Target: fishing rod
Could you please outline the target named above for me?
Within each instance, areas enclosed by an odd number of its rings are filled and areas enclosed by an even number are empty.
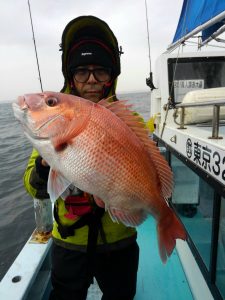
[[[146,77],[146,85],[150,87],[151,90],[155,89],[155,87],[153,83],[153,75],[151,69],[151,60],[150,47],[149,30],[148,18],[147,5],[147,1],[145,0],[145,4],[146,20],[147,31],[148,45],[149,59],[150,71],[150,75],[147,79]]]
[[[34,202],[34,213],[35,217],[36,229],[34,233],[34,238],[43,237],[43,236],[49,238],[49,234],[52,230],[53,217],[52,214],[52,204],[50,199],[48,198],[40,200],[41,199],[33,198]],[[34,46],[38,71],[41,90],[43,93],[43,89],[40,70],[38,58],[37,49],[35,39],[33,23],[32,18],[31,9],[29,0],[28,0],[28,4],[30,17],[32,31],[33,37]]]
[[[39,78],[41,89],[42,93],[43,91],[43,89],[41,75],[40,70],[38,57],[36,44],[35,39],[34,30],[32,18],[31,9],[29,0],[28,1],[28,5],[30,18],[32,31],[33,39],[34,46],[36,58],[37,66],[38,70]]]

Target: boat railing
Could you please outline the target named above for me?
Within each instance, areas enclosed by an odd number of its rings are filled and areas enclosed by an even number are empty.
[[[208,137],[211,139],[221,139],[223,138],[219,136],[219,128],[220,112],[220,108],[221,106],[225,106],[225,99],[221,99],[216,101],[215,100],[211,101],[200,102],[190,103],[180,103],[175,106],[176,109],[180,108],[181,109],[180,118],[180,125],[179,129],[186,129],[185,124],[185,109],[187,108],[194,107],[198,107],[213,106],[212,128],[212,136]]]

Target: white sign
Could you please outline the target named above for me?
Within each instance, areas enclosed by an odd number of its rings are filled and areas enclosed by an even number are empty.
[[[183,98],[186,94],[187,93],[191,91],[200,89],[204,89],[204,80],[202,79],[195,79],[191,80],[174,80],[174,98],[176,103],[178,102],[182,102]]]
[[[172,147],[176,149],[179,152],[185,157],[191,161],[198,167],[219,181],[225,186],[225,151],[210,144],[204,142],[195,138],[177,132],[167,128],[165,138],[166,142]],[[173,142],[175,135],[176,137],[176,142]]]

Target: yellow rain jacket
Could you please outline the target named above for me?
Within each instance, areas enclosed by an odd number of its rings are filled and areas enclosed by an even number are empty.
[[[93,33],[106,42],[113,52],[115,57],[115,62],[114,79],[113,84],[107,92],[107,96],[115,95],[115,92],[117,77],[120,73],[120,53],[117,41],[113,33],[106,23],[99,19],[92,16],[83,16],[71,21],[63,31],[61,48],[62,52],[62,70],[64,77],[64,85],[61,91],[68,94],[72,93],[68,71],[66,67],[68,52],[74,40],[81,38],[85,34],[89,36]],[[103,232],[104,232],[106,243],[99,233],[97,243],[97,251],[109,251],[122,248],[132,243],[136,240],[136,232],[135,228],[127,227],[124,225],[113,222],[106,211],[101,218]],[[48,198],[47,189],[47,181],[40,178],[36,170],[35,161],[40,154],[34,149],[29,160],[24,176],[24,184],[26,189],[31,196],[40,199]],[[73,235],[66,238],[62,238],[57,228],[57,223],[54,221],[52,234],[54,240],[57,244],[66,248],[82,251],[86,251],[86,248],[88,240],[88,226],[86,225],[75,230]],[[76,222],[65,217],[64,215],[68,213],[63,198],[59,198],[55,203],[58,213],[59,220],[62,225],[69,226]],[[91,27],[91,31],[87,31],[89,27]]]

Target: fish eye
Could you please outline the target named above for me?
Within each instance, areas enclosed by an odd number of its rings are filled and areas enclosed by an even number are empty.
[[[46,104],[51,107],[55,106],[57,103],[58,102],[56,98],[52,97],[46,99]]]

